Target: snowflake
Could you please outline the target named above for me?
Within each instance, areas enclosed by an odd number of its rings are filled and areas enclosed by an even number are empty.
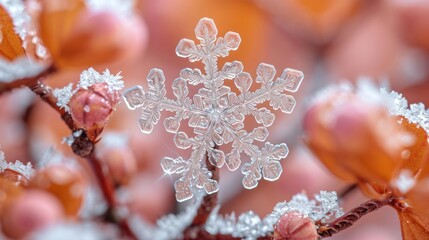
[[[149,90],[145,91],[140,85],[127,90],[124,94],[125,101],[130,109],[141,107],[143,110],[139,125],[143,133],[150,133],[159,120],[162,110],[174,112],[176,116],[165,118],[164,123],[165,129],[171,133],[175,133],[174,140],[177,147],[181,149],[193,148],[189,159],[164,157],[161,161],[161,165],[165,173],[182,175],[175,183],[177,201],[184,201],[193,197],[192,187],[204,188],[206,192],[210,194],[218,191],[218,183],[211,178],[211,172],[204,166],[203,159],[207,153],[211,164],[219,168],[226,164],[229,170],[234,171],[241,165],[240,154],[243,152],[250,156],[252,162],[243,164],[242,170],[244,186],[249,189],[256,187],[261,178],[271,181],[277,180],[282,172],[282,168],[279,161],[287,156],[288,150],[286,143],[275,145],[267,142],[261,150],[254,141],[264,142],[269,134],[267,128],[274,123],[275,116],[270,110],[264,107],[258,109],[257,105],[269,101],[269,105],[275,110],[279,109],[286,113],[291,113],[295,105],[295,100],[292,96],[284,94],[283,91],[296,92],[303,78],[302,72],[290,69],[285,69],[282,75],[275,79],[276,69],[271,65],[261,63],[257,69],[257,75],[256,82],[261,84],[260,88],[252,93],[249,90],[253,81],[249,73],[243,72],[243,65],[240,61],[226,62],[220,71],[217,65],[218,58],[227,56],[231,50],[237,50],[241,40],[239,35],[234,32],[227,32],[224,37],[217,38],[217,29],[212,19],[204,18],[199,21],[195,31],[196,37],[200,40],[201,44],[196,44],[191,40],[182,38],[176,49],[177,56],[188,58],[191,62],[202,61],[205,66],[205,75],[198,69],[187,68],[182,70],[179,78],[173,81],[172,87],[176,100],[166,98],[165,77],[162,71],[158,69],[152,69],[147,76]],[[247,115],[252,115],[257,122],[262,125],[249,132],[244,129],[244,120]],[[178,131],[182,120],[186,120],[195,133],[195,137],[189,137],[184,131]],[[224,80],[233,80],[240,93],[239,95],[231,91],[230,87],[224,86]],[[202,86],[194,97],[189,96],[188,84]],[[232,144],[231,152],[226,154],[217,146]]]

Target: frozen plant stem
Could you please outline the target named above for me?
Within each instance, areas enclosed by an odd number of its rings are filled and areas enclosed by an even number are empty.
[[[213,209],[215,208],[218,202],[218,194],[217,192],[215,193],[206,195],[203,199],[203,200],[198,210],[197,214],[192,223],[192,226],[199,225],[204,225]],[[219,182],[219,169],[215,166],[211,164],[209,159],[210,157],[207,153],[206,155],[206,160],[205,160],[207,168],[212,174],[212,179],[218,182]],[[218,145],[215,145],[214,149],[218,149]]]
[[[341,217],[330,223],[320,226],[317,231],[320,238],[329,237],[337,233],[350,227],[362,217],[367,214],[377,210],[384,206],[393,204],[395,199],[392,197],[381,200],[377,200],[373,199],[367,201],[363,203],[359,206],[353,209]]]
[[[96,142],[91,141],[87,136],[87,134],[84,130],[81,135],[75,139],[71,147],[74,153],[79,156],[86,159],[90,164],[96,178],[97,178],[98,184],[108,205],[108,209],[104,215],[105,221],[111,222],[117,224],[124,234],[130,239],[137,239],[133,233],[125,220],[117,218],[115,211],[117,207],[117,202],[115,198],[115,194],[113,184],[108,177],[108,173],[105,172],[103,166],[99,160],[95,157],[94,152]],[[30,79],[25,79],[21,85],[25,85],[56,111],[58,112],[65,123],[73,132],[78,130],[70,114],[63,109],[57,106],[57,100],[53,93],[52,89],[46,84],[42,80],[57,70],[53,67],[51,67],[34,78]],[[14,88],[20,86],[15,86],[13,87],[9,87],[8,90]],[[4,92],[2,87],[0,93]]]

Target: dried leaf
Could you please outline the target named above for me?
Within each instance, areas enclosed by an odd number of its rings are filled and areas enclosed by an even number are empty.
[[[0,5],[0,28],[1,32],[0,39],[0,50],[1,56],[9,60],[13,60],[18,57],[25,54],[21,39],[15,31],[14,28],[13,22],[7,11]]]

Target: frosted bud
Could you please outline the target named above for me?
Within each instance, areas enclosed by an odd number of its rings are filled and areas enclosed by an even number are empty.
[[[281,216],[275,226],[274,235],[274,240],[317,240],[318,236],[314,222],[295,211],[290,211],[292,212],[288,212]]]
[[[89,132],[89,137],[96,136],[100,133],[110,118],[120,98],[119,92],[114,90],[109,90],[108,84],[104,82],[99,82],[85,89],[81,88],[70,98],[69,106],[71,115],[78,128],[83,128]]]

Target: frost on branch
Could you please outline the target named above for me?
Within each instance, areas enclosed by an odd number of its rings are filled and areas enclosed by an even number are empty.
[[[34,170],[31,163],[29,162],[26,164],[24,164],[16,159],[15,163],[7,162],[5,159],[4,154],[1,150],[0,153],[0,173],[5,171],[6,170],[11,170],[16,172],[20,174],[26,178],[29,179],[33,176],[35,171]]]
[[[416,124],[421,127],[429,134],[429,109],[426,109],[423,103],[408,104],[408,102],[401,94],[394,91],[389,92],[383,88],[379,91],[381,91],[381,95],[387,97],[390,104],[389,107],[389,111],[392,115],[405,117],[409,122]]]
[[[0,82],[6,82],[6,83],[14,81],[14,80],[28,78],[36,76],[45,70],[46,66],[35,61],[29,58],[24,57],[20,57],[12,61],[5,60],[0,56]]]
[[[231,235],[234,237],[251,240],[261,237],[273,232],[274,228],[273,227],[277,222],[281,216],[289,212],[297,212],[310,219],[315,222],[320,220],[320,221],[324,222],[332,217],[337,218],[343,215],[344,213],[342,209],[338,204],[338,200],[336,192],[321,191],[320,193],[315,195],[315,200],[308,199],[307,195],[302,193],[296,195],[288,202],[283,202],[279,203],[274,207],[273,212],[262,219],[251,211],[241,214],[237,219],[234,213],[224,216],[218,215],[219,206],[211,214],[204,228],[211,234],[220,234]]]
[[[296,92],[303,78],[302,72],[291,69],[285,69],[280,77],[275,78],[276,70],[272,65],[261,63],[256,71],[256,81],[261,87],[253,92],[249,91],[253,81],[251,75],[243,70],[243,64],[238,61],[228,62],[219,70],[217,63],[218,58],[228,56],[229,51],[237,49],[241,40],[239,34],[232,32],[226,33],[224,37],[217,37],[218,31],[212,19],[204,18],[199,21],[195,31],[196,36],[201,43],[196,45],[192,39],[181,39],[176,49],[177,56],[188,58],[191,62],[202,61],[204,65],[204,73],[198,69],[187,68],[182,70],[179,77],[173,81],[172,86],[175,100],[166,98],[165,77],[162,70],[154,68],[150,71],[147,77],[149,89],[145,90],[140,86],[136,86],[127,90],[124,94],[125,101],[130,109],[142,108],[142,115],[138,122],[143,133],[150,133],[158,122],[162,111],[174,112],[175,116],[164,119],[164,126],[167,131],[175,134],[174,141],[177,147],[181,149],[193,149],[189,159],[164,157],[161,161],[161,166],[166,174],[178,174],[182,177],[175,183],[177,201],[184,201],[193,197],[192,187],[202,188],[210,194],[218,191],[218,183],[211,178],[211,174],[204,165],[203,159],[208,155],[211,164],[219,168],[226,164],[227,168],[232,171],[238,169],[241,163],[241,153],[243,152],[249,156],[251,161],[243,165],[242,169],[244,186],[249,189],[256,187],[261,178],[271,181],[277,180],[282,172],[282,168],[279,161],[287,156],[288,150],[286,144],[272,144],[267,142],[261,150],[254,142],[264,142],[269,134],[267,128],[273,124],[275,116],[269,109],[257,106],[267,101],[274,110],[280,110],[285,113],[291,113],[295,105],[295,98],[283,92]],[[246,117],[251,115],[261,126],[250,131],[244,130],[244,121]],[[194,136],[190,136],[179,130],[182,120],[187,120],[188,125],[193,128]],[[224,80],[233,80],[240,93],[232,92],[230,88],[224,85]],[[197,94],[189,96],[188,84],[201,86]],[[232,152],[226,153],[215,146],[232,144]]]

